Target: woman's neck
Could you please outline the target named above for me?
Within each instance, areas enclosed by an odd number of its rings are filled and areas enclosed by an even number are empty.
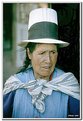
[[[35,75],[35,79],[43,79],[49,81],[50,79],[50,77],[48,76],[42,76],[37,74],[33,74]]]

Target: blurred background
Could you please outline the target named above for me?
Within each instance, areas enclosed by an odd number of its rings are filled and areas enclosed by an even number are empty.
[[[18,71],[19,67],[23,66],[23,62],[25,58],[24,50],[21,48],[17,46],[17,43],[22,40],[28,38],[28,19],[30,11],[34,9],[44,7],[48,7],[52,8],[56,10],[58,14],[58,23],[59,39],[66,41],[70,43],[69,47],[62,49],[59,50],[59,55],[57,65],[59,67],[65,71],[71,71],[75,75],[79,82],[80,76],[80,3],[3,3],[3,84],[9,77],[10,76]]]

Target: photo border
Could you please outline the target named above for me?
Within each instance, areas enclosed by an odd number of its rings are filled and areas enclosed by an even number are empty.
[[[51,119],[47,118],[43,118],[45,119],[41,118],[43,119],[37,118],[33,119],[35,118],[3,118],[1,117],[2,120],[7,120],[5,121],[14,120],[29,120],[27,121],[36,120],[38,121],[43,120],[50,120],[48,121],[55,120],[82,120],[82,83],[83,85],[82,80],[82,50],[83,52],[82,46],[83,42],[82,44],[83,34],[82,36],[83,22],[82,24],[83,17],[82,19],[83,15],[82,16],[83,12],[82,14],[83,8],[83,3],[82,2],[78,2],[80,3],[80,102],[81,100],[80,105],[80,118],[51,118],[53,119],[49,118]],[[1,77],[2,75],[1,80],[3,80],[3,76],[2,72],[3,74],[2,70],[3,72],[3,67],[2,67],[1,72]],[[1,52],[2,58],[3,56],[3,51],[1,48]],[[3,1],[0,5],[1,9],[2,9],[2,4],[4,3]],[[2,88],[1,86],[0,89],[3,89],[3,83],[1,84]],[[2,64],[3,62],[3,58],[2,59],[1,66],[4,64]],[[2,24],[0,24],[3,25],[3,20],[1,18],[2,21],[1,22]],[[57,3],[55,2],[49,1],[51,2],[49,3]],[[1,100],[1,106],[1,108],[3,104]],[[3,28],[1,25],[1,27],[2,30],[0,31],[3,31]],[[2,90],[0,90],[1,92],[1,94],[3,94]],[[1,44],[2,44],[1,47],[3,45],[3,41]],[[2,95],[1,99],[4,97]],[[1,40],[4,40],[2,38],[4,37],[2,37]],[[32,3],[34,2],[30,2],[28,3]],[[2,10],[0,11],[3,12]],[[1,16],[2,18],[2,13]],[[40,2],[42,2],[41,0]],[[2,110],[1,111],[2,113]]]

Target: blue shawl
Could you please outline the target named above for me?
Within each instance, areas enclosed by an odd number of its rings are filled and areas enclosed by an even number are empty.
[[[57,91],[53,91],[51,95],[47,96],[44,101],[45,101],[45,112],[43,113],[38,112],[38,110],[32,105],[31,100],[32,100],[30,95],[26,89],[18,89],[16,92],[14,99],[13,107],[13,111],[12,116],[14,118],[65,118],[67,117],[68,100],[68,95],[65,94],[61,92]],[[35,78],[33,73],[33,69],[31,68],[30,68],[25,72],[23,72],[15,75],[18,79],[24,83],[28,82],[30,80],[34,80]],[[54,71],[52,78],[52,79],[59,76],[60,75],[64,73],[62,70],[56,68]]]

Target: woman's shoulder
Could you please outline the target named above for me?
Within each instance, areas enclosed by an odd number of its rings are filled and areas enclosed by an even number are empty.
[[[16,77],[22,82],[26,82],[30,80],[30,78],[33,73],[33,72],[32,68],[28,68],[26,71],[15,74],[13,75]]]
[[[65,73],[64,71],[59,68],[55,67],[53,74],[53,77],[57,77]]]
[[[66,73],[61,69],[56,67],[55,70],[56,72],[61,74]]]

